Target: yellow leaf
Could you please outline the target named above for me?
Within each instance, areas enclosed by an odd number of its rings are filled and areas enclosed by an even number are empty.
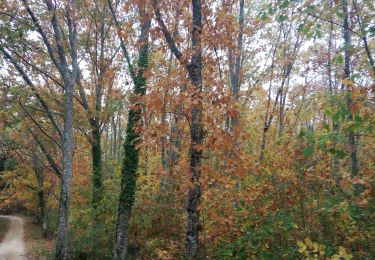
[[[312,247],[312,245],[313,245],[311,240],[308,238],[305,239],[306,244],[308,247]]]
[[[299,241],[298,240],[297,244],[299,248],[298,251],[300,253],[304,253],[306,250],[306,246],[303,242]]]
[[[312,245],[312,252],[316,253],[317,251],[318,253],[319,247],[318,243],[314,242]]]
[[[353,85],[354,82],[350,79],[346,79],[342,80],[342,82],[345,86],[349,86]]]
[[[346,251],[344,247],[343,246],[339,246],[339,254],[341,255],[345,255],[346,253]]]

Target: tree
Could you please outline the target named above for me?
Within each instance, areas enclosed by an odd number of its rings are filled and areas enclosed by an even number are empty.
[[[123,162],[121,172],[121,188],[120,192],[118,213],[116,231],[116,240],[114,256],[115,259],[127,259],[129,228],[129,222],[131,211],[135,198],[136,182],[136,178],[139,160],[139,151],[138,145],[140,137],[138,132],[141,125],[141,119],[142,103],[140,99],[146,92],[146,79],[144,75],[148,65],[149,53],[149,45],[148,40],[151,21],[147,12],[147,3],[138,4],[141,25],[140,26],[139,46],[138,54],[137,71],[132,65],[124,40],[120,37],[121,45],[124,56],[127,60],[131,78],[134,85],[134,95],[131,100],[131,107],[128,113],[128,121],[126,131],[126,136],[124,144],[124,149]],[[109,7],[115,20],[116,25],[120,32],[120,26],[117,20],[116,15],[110,0],[108,0]]]
[[[62,167],[60,197],[60,201],[58,218],[55,259],[68,259],[68,223],[70,195],[72,174],[73,129],[73,91],[78,73],[78,62],[76,40],[77,35],[76,6],[74,1],[67,3],[63,8],[66,21],[67,35],[61,31],[62,26],[59,21],[56,11],[59,7],[50,0],[45,0],[45,5],[51,14],[50,29],[52,30],[56,52],[45,30],[32,10],[27,0],[24,0],[23,3],[26,10],[32,23],[42,39],[51,61],[59,73],[64,91],[64,124],[63,128],[59,125],[54,114],[43,99],[37,92],[35,85],[21,66],[1,44],[0,50],[3,54],[14,66],[25,81],[34,92],[37,98],[49,116],[52,123],[58,132],[62,143]],[[69,42],[69,50],[63,45],[63,41]],[[71,68],[69,68],[68,59],[68,53],[71,61]]]
[[[187,69],[191,82],[195,89],[192,99],[192,104],[190,128],[191,141],[190,150],[190,161],[191,183],[189,188],[187,204],[187,229],[185,245],[185,258],[190,259],[195,258],[198,252],[199,238],[199,232],[201,228],[199,221],[199,206],[201,195],[201,186],[199,182],[201,171],[203,136],[202,111],[203,107],[201,94],[203,81],[202,76],[202,48],[201,43],[202,21],[202,5],[200,0],[192,0],[192,24],[193,28],[191,33],[192,51],[191,59],[188,63],[184,58],[183,55],[177,47],[173,38],[162,20],[160,11],[156,0],[153,1],[155,16],[167,42],[171,50],[175,56]]]
[[[353,118],[352,108],[353,102],[351,96],[351,90],[352,84],[351,86],[350,59],[350,52],[351,46],[349,26],[348,9],[348,4],[347,0],[342,0],[343,18],[343,29],[344,51],[344,81],[342,85],[343,91],[346,87],[347,95],[346,103],[349,113],[349,120],[353,122],[354,116]],[[351,128],[349,131],[348,138],[350,155],[351,171],[351,175],[353,179],[358,173],[358,164],[356,142],[354,133]]]
[[[88,3],[86,4],[91,8],[87,8],[84,16],[87,27],[82,37],[85,42],[84,49],[84,57],[89,65],[89,79],[86,81],[80,76],[77,81],[77,86],[79,94],[79,101],[86,113],[86,116],[90,126],[90,133],[87,138],[91,145],[93,190],[92,201],[93,207],[96,208],[102,197],[103,193],[103,176],[102,143],[102,134],[105,124],[109,120],[107,114],[108,108],[116,97],[113,94],[112,89],[115,76],[113,72],[114,63],[119,49],[115,47],[113,26],[110,20],[111,16],[107,3],[102,3],[94,1],[93,6]],[[88,97],[87,90],[94,96],[94,102],[90,102],[91,96]],[[95,37],[90,36],[94,33]],[[104,97],[107,92],[107,98]]]

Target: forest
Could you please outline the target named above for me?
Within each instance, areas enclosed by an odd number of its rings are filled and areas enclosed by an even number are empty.
[[[375,2],[370,0],[0,0],[0,259],[298,259],[375,259]]]

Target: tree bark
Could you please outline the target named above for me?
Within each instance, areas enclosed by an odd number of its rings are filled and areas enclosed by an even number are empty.
[[[121,185],[116,232],[116,241],[115,246],[114,259],[127,259],[128,257],[127,251],[129,240],[128,236],[129,232],[129,222],[131,210],[135,200],[136,182],[136,175],[138,167],[139,157],[139,150],[137,146],[140,137],[136,128],[141,124],[141,116],[142,106],[137,99],[146,93],[146,80],[144,73],[148,66],[148,56],[149,48],[148,43],[149,31],[151,24],[151,20],[147,17],[145,4],[141,4],[139,7],[139,11],[141,19],[141,31],[139,40],[141,44],[139,51],[138,64],[138,71],[136,76],[134,71],[131,71],[132,78],[134,85],[134,93],[135,97],[131,101],[132,106],[129,111],[125,142],[124,145],[124,152],[123,163],[121,173]],[[115,18],[114,10],[111,5],[110,1],[108,1],[112,13]],[[123,50],[126,51],[124,43],[122,41]]]
[[[40,159],[36,152],[37,151],[34,151],[33,158],[33,162],[35,175],[37,180],[38,195],[38,199],[40,211],[40,219],[42,223],[42,233],[44,238],[48,237],[47,236],[47,229],[48,225],[47,218],[45,202],[44,190],[43,183],[43,173],[42,171]]]
[[[36,16],[31,9],[27,0],[22,0],[28,14],[33,24],[40,35],[41,39],[47,50],[51,62],[56,68],[60,75],[61,79],[60,85],[64,87],[64,113],[63,117],[64,125],[63,130],[57,121],[55,115],[44,99],[37,92],[34,84],[16,60],[14,60],[8,52],[4,48],[0,46],[0,50],[6,58],[10,60],[25,81],[31,88],[47,114],[52,124],[58,133],[62,143],[62,164],[59,207],[57,225],[57,233],[55,249],[55,259],[68,259],[68,220],[72,174],[73,128],[73,103],[74,85],[78,77],[78,63],[76,43],[77,30],[76,29],[76,21],[71,18],[76,18],[76,8],[74,0],[67,3],[62,13],[64,16],[67,26],[67,34],[62,33],[62,28],[59,22],[57,8],[51,0],[44,1],[50,14],[52,15],[50,22],[51,30],[55,45],[54,47],[51,42]],[[70,57],[66,55],[65,41],[68,44]],[[55,169],[59,172],[58,168],[55,164]],[[71,62],[71,70],[69,67],[69,62]]]
[[[192,54],[191,61],[186,64],[182,54],[175,43],[173,36],[169,32],[164,22],[161,17],[161,13],[156,0],[153,0],[154,12],[157,21],[171,50],[180,63],[186,66],[190,80],[193,86],[192,104],[190,128],[191,143],[190,148],[190,169],[191,175],[187,203],[187,227],[185,245],[185,259],[192,259],[197,257],[199,242],[199,232],[201,228],[199,221],[199,207],[201,196],[201,185],[199,180],[201,175],[201,167],[203,144],[203,130],[202,115],[203,111],[202,88],[202,48],[201,43],[202,21],[202,7],[201,0],[192,0]]]
[[[201,228],[199,221],[199,206],[201,195],[201,185],[199,181],[201,174],[201,166],[203,142],[203,135],[202,112],[203,105],[202,96],[202,50],[201,43],[202,21],[202,5],[200,0],[192,0],[192,8],[193,14],[192,25],[192,48],[193,52],[191,60],[187,65],[182,58],[182,54],[176,45],[172,36],[161,18],[161,14],[157,4],[157,0],[153,1],[155,15],[158,23],[172,52],[179,61],[186,66],[190,80],[194,87],[194,91],[192,97],[192,104],[190,128],[191,143],[190,150],[190,161],[191,181],[188,193],[187,208],[187,228],[185,244],[185,259],[191,259],[197,256],[199,241],[199,232]]]
[[[201,185],[199,181],[201,174],[201,168],[202,152],[203,138],[202,110],[203,106],[201,92],[202,94],[202,72],[201,43],[202,21],[202,7],[201,0],[192,0],[193,21],[192,40],[192,48],[194,52],[191,62],[188,66],[188,70],[191,81],[195,88],[193,98],[193,107],[191,113],[191,122],[190,133],[191,137],[190,158],[191,182],[188,193],[187,210],[187,228],[185,246],[185,259],[192,259],[197,256],[199,241],[199,231],[201,230],[201,226],[199,222],[199,207],[201,195]]]
[[[70,199],[73,164],[73,104],[74,86],[78,76],[78,64],[76,44],[76,38],[77,34],[75,21],[73,21],[71,12],[76,11],[75,3],[73,0],[67,8],[66,13],[69,35],[70,54],[72,62],[72,72],[69,71],[68,66],[67,59],[64,48],[62,44],[58,20],[56,16],[55,7],[51,0],[46,0],[47,2],[48,9],[54,13],[52,20],[52,23],[60,60],[61,74],[64,85],[64,126],[62,144],[62,152],[63,158],[62,163],[63,169],[61,177],[61,184],[57,230],[57,234],[55,252],[55,259],[68,259],[68,223]]]
[[[328,59],[327,64],[328,82],[329,90],[332,96],[337,96],[337,85],[333,86],[332,73],[332,46],[333,28],[333,24],[330,24],[329,36],[328,43]],[[332,162],[332,175],[335,182],[336,188],[340,189],[340,182],[341,182],[339,170],[339,160],[338,156],[334,153],[333,155]],[[337,121],[333,121],[332,124],[333,136],[334,134],[333,142],[333,146],[335,150],[337,147],[339,131],[339,122]],[[330,4],[330,8],[332,8],[332,1],[330,1],[329,6]]]
[[[92,143],[91,147],[92,151],[92,155],[93,179],[93,199],[92,197],[93,208],[96,208],[98,203],[101,201],[102,197],[102,193],[103,189],[102,184],[102,155],[101,138],[101,134],[100,127],[98,123],[94,123],[92,126]]]
[[[348,10],[348,0],[342,0],[343,15],[343,29],[344,51],[344,80],[350,80],[351,76],[350,69],[350,51],[351,45],[349,25]],[[358,168],[357,147],[354,132],[350,128],[348,136],[348,140],[350,157],[351,177],[354,178],[358,173]],[[353,102],[351,96],[351,91],[350,84],[344,83],[343,82],[342,87],[344,90],[346,87],[347,95],[346,103],[349,113],[349,120],[352,121],[353,119],[353,114],[351,110]]]

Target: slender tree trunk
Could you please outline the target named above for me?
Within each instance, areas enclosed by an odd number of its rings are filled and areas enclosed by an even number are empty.
[[[232,93],[234,97],[235,100],[238,100],[239,96],[240,84],[240,74],[241,66],[242,50],[243,40],[244,18],[244,0],[240,0],[239,19],[239,32],[237,41],[237,45],[235,59],[234,70],[231,76]],[[236,125],[238,120],[237,116],[235,116],[231,118],[231,127],[235,126]]]
[[[188,72],[190,80],[193,86],[192,103],[190,126],[191,145],[190,148],[190,171],[191,173],[187,204],[187,227],[185,245],[185,259],[192,259],[197,257],[199,241],[199,232],[201,228],[199,221],[199,207],[201,196],[201,185],[199,180],[201,175],[201,167],[203,144],[203,134],[202,111],[203,107],[202,94],[202,48],[201,43],[202,21],[202,7],[201,0],[192,0],[192,52],[191,61],[186,64],[186,60],[182,59],[183,55],[176,45],[172,36],[169,32],[161,17],[160,9],[158,7],[157,0],[153,0],[154,12],[158,23],[171,50],[179,61],[185,66]]]
[[[274,65],[276,57],[276,54],[278,46],[280,39],[282,28],[280,24],[278,35],[277,42],[274,49],[272,53],[271,66],[271,72],[269,84],[268,94],[268,98],[266,112],[264,121],[261,145],[259,160],[261,164],[264,160],[264,156],[266,145],[268,132],[270,125],[271,120],[269,120],[269,117],[272,117],[272,113],[269,115],[271,103],[271,96],[272,86],[274,71]]]
[[[191,114],[191,125],[190,129],[191,139],[190,156],[191,184],[188,191],[187,212],[187,229],[185,245],[185,259],[192,259],[197,256],[199,241],[199,231],[201,230],[201,226],[199,222],[199,207],[201,195],[201,185],[199,181],[201,174],[201,169],[202,151],[203,137],[202,112],[202,78],[201,40],[202,22],[202,7],[201,0],[192,0],[193,21],[192,42],[192,46],[194,53],[191,62],[188,67],[188,70],[191,81],[195,89],[195,93],[193,96],[193,106]]]
[[[101,138],[101,134],[99,125],[97,121],[95,120],[94,124],[92,126],[92,156],[93,178],[93,196],[92,198],[93,208],[96,208],[102,197],[102,193],[103,189],[102,184],[102,157]]]
[[[105,158],[103,159],[107,162],[109,159],[108,151],[109,149],[108,141],[109,139],[109,135],[108,124],[106,124],[104,130],[105,128],[104,132],[105,130],[105,137],[104,148],[105,146],[104,156]]]
[[[37,181],[38,194],[38,198],[40,211],[40,217],[42,224],[42,228],[43,238],[47,237],[47,227],[48,227],[46,210],[45,201],[44,191],[43,182],[43,174],[40,159],[35,150],[33,157],[34,170]]]
[[[38,196],[41,213],[42,225],[42,233],[44,238],[48,237],[47,236],[48,228],[48,224],[46,211],[45,202],[44,190],[42,189],[41,188],[38,192]]]
[[[101,135],[102,133],[100,127],[100,116],[102,108],[102,103],[103,89],[105,69],[105,58],[104,54],[105,42],[105,26],[104,21],[105,5],[103,4],[102,11],[100,12],[101,20],[99,31],[100,39],[97,43],[100,43],[100,51],[98,64],[96,64],[99,72],[98,75],[98,84],[96,84],[95,95],[95,115],[89,119],[91,123],[92,135],[92,154],[93,194],[93,198],[92,203],[94,210],[102,198],[103,191],[102,178],[102,158]],[[86,110],[89,110],[88,106]]]
[[[121,154],[122,135],[121,122],[121,111],[119,111],[118,114],[117,121],[118,126],[118,130],[117,147],[117,160],[118,164],[120,162]]]
[[[168,185],[171,181],[171,162],[172,164],[171,158],[167,158],[167,152],[165,147],[166,145],[166,136],[163,135],[161,138],[161,161],[164,173],[164,174],[161,179],[161,190],[163,193],[167,190],[168,186]],[[167,104],[168,90],[165,92],[162,110],[161,121],[163,128],[164,129],[165,129],[167,124],[166,117],[167,116],[166,111]],[[177,17],[176,22],[174,28],[173,37],[176,37],[178,34],[178,26],[180,10],[177,10]],[[172,148],[173,148],[174,142],[174,138],[172,135],[172,130],[171,133],[169,137],[169,155],[174,152]],[[168,72],[167,74],[169,75],[171,71],[173,58],[173,53],[171,50],[170,54],[168,68]],[[167,171],[169,174],[169,176],[166,175]],[[174,121],[173,120],[172,124],[176,122]]]
[[[128,257],[127,250],[129,242],[129,222],[131,210],[135,200],[136,182],[136,175],[138,167],[139,157],[139,151],[136,144],[139,142],[139,135],[136,129],[139,124],[140,124],[142,107],[137,101],[136,98],[131,102],[133,106],[129,111],[125,142],[124,145],[124,156],[121,174],[121,185],[117,223],[116,232],[116,241],[115,246],[114,259],[127,259]],[[139,11],[141,18],[141,27],[140,40],[141,46],[139,51],[138,64],[138,74],[133,78],[134,88],[134,95],[143,96],[146,92],[146,78],[144,77],[144,73],[148,65],[148,54],[149,50],[148,43],[149,31],[151,23],[151,20],[147,18],[146,10],[144,5],[139,6]]]
[[[163,135],[161,138],[161,161],[163,169],[163,174],[161,177],[161,190],[163,194],[166,190],[167,186],[167,178],[166,174],[168,170],[168,165],[166,153],[166,147],[165,149],[166,143],[166,137]],[[167,95],[167,91],[164,96],[162,111],[161,118],[161,122],[163,129],[165,129],[166,123],[166,111]]]
[[[173,187],[173,173],[175,168],[179,161],[179,155],[181,151],[181,140],[180,131],[181,129],[180,124],[181,120],[182,106],[178,105],[173,116],[171,118],[172,124],[170,128],[170,143],[168,151],[168,158],[167,162],[168,166],[168,174],[169,182],[167,179],[167,185],[169,189],[170,193],[172,191]],[[169,199],[173,199],[171,196]]]
[[[263,131],[262,135],[261,148],[259,160],[261,162],[265,161],[264,160],[266,143],[268,131],[267,119],[265,119]]]
[[[112,149],[113,149],[112,152],[112,159],[116,160],[117,150],[117,126],[115,118],[115,116],[113,113],[112,118],[112,132],[113,136],[112,141],[113,142]]]
[[[350,52],[351,44],[349,27],[348,8],[348,0],[342,0],[342,5],[344,17],[343,18],[344,27],[343,31],[344,49],[344,80],[350,80],[351,75],[350,70]],[[354,178],[358,173],[358,168],[357,149],[355,137],[353,130],[349,130],[348,138],[350,158],[351,170],[351,177]],[[344,83],[342,86],[343,90],[346,86],[347,96],[346,103],[349,113],[349,120],[352,121],[353,119],[353,115],[351,111],[352,106],[353,102],[351,97],[351,93],[350,84]]]
[[[332,46],[333,28],[333,24],[330,24],[329,36],[328,43],[328,57],[327,66],[328,80],[329,92],[330,90],[332,96],[337,96],[337,85],[333,86],[332,73],[332,56],[331,58],[332,52]],[[339,159],[337,155],[333,153],[332,164],[332,174],[335,181],[336,188],[340,189],[340,182],[339,163]],[[337,147],[339,131],[339,122],[337,121],[333,121],[332,123],[333,133],[334,135],[333,146],[335,150]],[[330,7],[332,7],[332,1],[330,1]]]

